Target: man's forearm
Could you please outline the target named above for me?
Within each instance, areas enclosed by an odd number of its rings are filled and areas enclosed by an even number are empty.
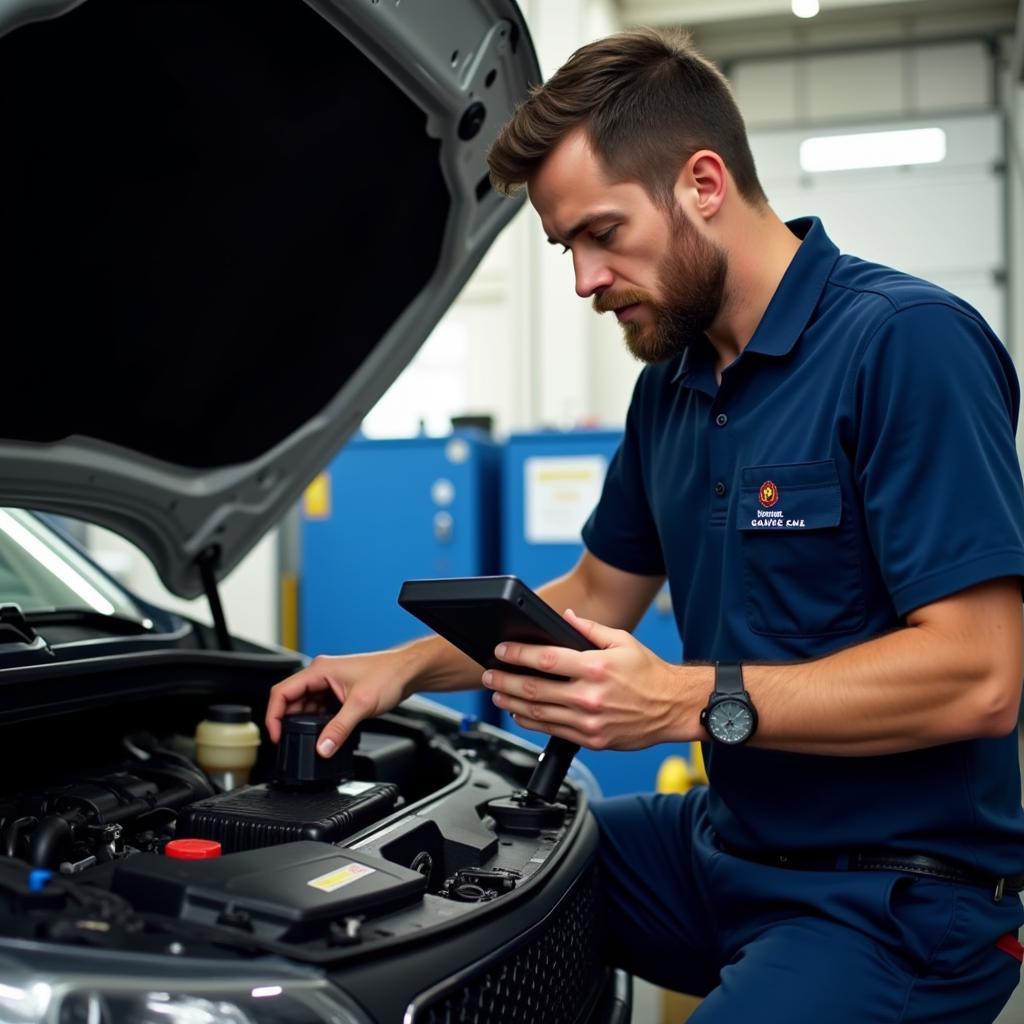
[[[1021,638],[1019,589],[1015,582],[996,581],[932,606],[939,614],[909,617],[909,626],[813,661],[778,665],[745,664],[743,678],[760,717],[752,745],[787,751],[838,756],[858,756],[894,753],[972,738],[1006,735],[1015,727],[1020,697]],[[713,669],[685,665],[680,671],[690,676],[686,689],[697,696],[687,700],[688,731],[701,731],[696,719],[713,685]],[[968,604],[959,619],[953,606]]]
[[[755,745],[797,752],[846,756],[889,754],[978,737],[1005,735],[1016,725],[1016,702],[1007,697],[1008,687],[984,664],[950,663],[928,635],[916,627],[908,627],[819,660],[795,665],[749,665],[744,672],[747,687],[761,712],[761,727],[754,741]]]
[[[421,691],[446,692],[469,689],[479,686],[482,669],[479,664],[442,637],[435,635],[413,641],[395,650],[406,695]]]

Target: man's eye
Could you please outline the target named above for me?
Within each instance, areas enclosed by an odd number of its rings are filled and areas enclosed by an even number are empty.
[[[596,241],[601,244],[608,244],[612,239],[616,231],[617,225],[615,225],[601,233],[593,236]]]

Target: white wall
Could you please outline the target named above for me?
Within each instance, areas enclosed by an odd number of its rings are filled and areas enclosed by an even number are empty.
[[[499,434],[542,426],[569,427],[585,422],[620,425],[640,366],[626,353],[618,326],[610,316],[599,317],[574,293],[571,261],[547,243],[535,213],[528,205],[504,232],[412,364],[363,423],[368,436],[403,436],[415,431],[422,420],[428,433],[444,433],[448,415],[469,412],[491,412]],[[522,0],[521,5],[546,78],[580,45],[618,30],[618,6],[611,0]]]
[[[261,643],[279,643],[278,617],[279,611],[277,531],[270,531],[221,585],[220,592],[228,627],[232,635]],[[100,527],[89,525],[86,529],[85,542],[93,557],[125,586],[142,598],[207,624],[212,622],[207,601],[203,598],[187,601],[173,595],[163,586],[150,561],[140,550],[118,535]]]
[[[1022,252],[1021,89],[1006,82],[1006,54],[979,39],[940,43],[896,39],[895,45],[849,53],[828,53],[730,61],[728,68],[747,124],[762,180],[773,206],[784,216],[817,212],[840,247],[863,257],[896,266],[945,286],[978,307],[1018,361],[1024,339]],[[929,126],[940,126],[947,132],[947,158],[940,164],[815,175],[801,174],[795,161],[800,138],[846,131]]]

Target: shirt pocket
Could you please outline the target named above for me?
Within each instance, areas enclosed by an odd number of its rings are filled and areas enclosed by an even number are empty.
[[[755,633],[776,636],[823,636],[855,631],[865,623],[866,611],[860,554],[860,540],[850,516],[844,518],[841,489],[834,460],[742,468],[736,524],[741,536],[744,605],[748,624]]]

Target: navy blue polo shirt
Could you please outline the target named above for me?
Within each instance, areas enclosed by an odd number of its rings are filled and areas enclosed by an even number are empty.
[[[631,573],[668,576],[686,658],[699,661],[792,661],[817,657],[899,627],[911,610],[989,579],[1024,575],[1024,496],[1014,441],[1020,395],[1013,366],[1003,346],[973,308],[935,285],[840,253],[818,220],[808,218],[788,225],[803,240],[746,349],[715,383],[715,351],[703,337],[675,360],[646,367],[637,381],[621,446],[611,462],[601,499],[582,532],[588,549],[603,561]],[[998,874],[1024,872],[1024,829],[1015,734],[884,756],[839,758],[748,748],[707,747],[712,825],[732,845],[753,849],[892,847],[950,857]]]

